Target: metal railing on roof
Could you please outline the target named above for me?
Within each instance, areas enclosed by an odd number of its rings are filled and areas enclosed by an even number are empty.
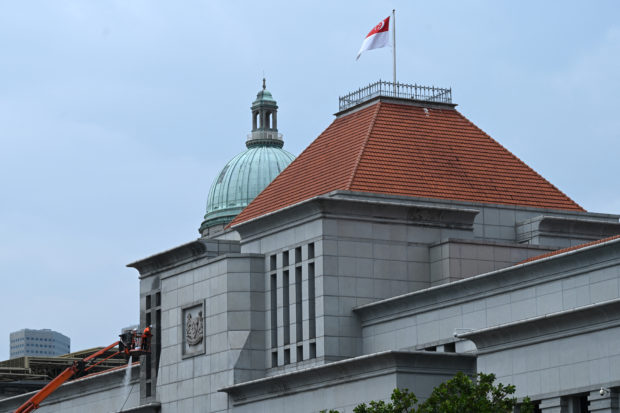
[[[359,89],[344,96],[339,97],[339,112],[379,96],[405,99],[438,103],[445,103],[452,104],[452,99],[451,88],[440,88],[432,86],[423,86],[415,84],[406,84],[379,80],[379,81]]]

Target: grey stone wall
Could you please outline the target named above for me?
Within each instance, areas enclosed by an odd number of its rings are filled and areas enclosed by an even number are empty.
[[[264,259],[263,255],[231,253],[223,255],[182,271],[161,275],[162,311],[162,330],[161,353],[157,387],[158,400],[162,403],[162,411],[178,412],[202,411],[215,412],[228,410],[227,395],[217,391],[222,387],[264,376],[264,356],[265,352],[264,327]],[[193,311],[194,316],[202,309],[204,325],[204,343],[200,342],[198,351],[187,351],[187,310]]]
[[[249,228],[240,228],[242,251],[265,254],[266,289],[277,288],[276,298],[272,301],[269,293],[266,299],[267,317],[266,321],[268,346],[273,350],[266,357],[267,365],[271,365],[268,376],[305,366],[353,357],[362,353],[361,332],[358,321],[351,310],[356,306],[430,286],[428,245],[444,238],[457,236],[473,238],[473,219],[477,210],[405,204],[389,204],[378,206],[371,203],[348,199],[313,202],[283,213],[282,219],[266,218],[259,229],[258,224],[249,224]],[[301,272],[302,284],[302,318],[301,341],[297,333],[294,277],[298,267]],[[309,264],[314,270],[314,321],[310,315],[310,269]],[[271,332],[271,315],[272,302],[277,310],[276,320],[273,324],[277,334]],[[314,251],[313,257],[310,261],[306,254],[311,243]],[[298,264],[293,258],[299,248],[302,256]],[[271,269],[271,257],[275,257],[275,268]],[[283,287],[284,279],[289,283],[288,291]],[[285,254],[290,260],[283,264]],[[301,357],[303,365],[298,364]]]
[[[157,379],[157,398],[162,404],[162,411],[317,411],[325,407],[349,411],[362,400],[387,398],[394,387],[413,386],[423,398],[438,383],[455,373],[419,375],[409,369],[378,369],[376,374],[357,373],[329,381],[321,369],[334,368],[361,355],[397,349],[439,351],[438,357],[456,356],[444,353],[475,351],[472,341],[455,338],[455,333],[486,328],[584,306],[620,295],[617,268],[591,257],[592,263],[570,257],[557,262],[530,264],[482,276],[477,274],[497,270],[564,245],[562,230],[543,225],[551,246],[535,245],[548,239],[532,229],[533,222],[571,222],[579,234],[614,229],[612,216],[451,202],[416,200],[338,192],[243,225],[226,234],[240,242],[209,240],[216,243],[196,256],[187,248],[167,253],[175,258],[142,277],[145,282],[156,275],[161,293],[161,355]],[[204,342],[192,348],[187,342],[188,314],[194,320],[202,312],[204,319]],[[324,383],[300,383],[319,376]],[[502,371],[502,379],[515,380],[509,373]],[[294,389],[295,377],[301,377],[298,389]],[[597,224],[583,223],[584,219],[599,220]],[[443,282],[452,284],[428,289]],[[326,405],[317,406],[317,398]]]
[[[561,396],[579,395],[598,390],[602,387],[608,388],[620,385],[620,300],[613,300],[573,310],[557,313],[551,316],[505,325],[499,328],[471,333],[469,337],[478,344],[478,367],[479,371],[495,373],[500,381],[516,385],[518,397],[528,396],[535,400],[543,400]]]
[[[596,411],[617,412],[617,389],[620,385],[620,242],[611,242],[511,268],[360,307],[355,311],[360,315],[364,340],[364,351],[370,353],[394,348],[457,352],[465,351],[477,354],[478,371],[496,374],[498,382],[516,385],[518,397],[530,396],[544,412]],[[598,394],[601,387],[612,390],[602,395]]]
[[[365,304],[506,267],[530,257],[550,251],[558,247],[516,244],[517,223],[545,214],[569,220],[582,219],[589,214],[455,202],[392,197],[339,191],[236,228],[241,236],[242,251],[265,254],[265,270],[267,347],[272,350],[265,355],[268,376],[306,366],[352,357],[372,351],[363,346],[360,323],[351,309]],[[309,279],[307,262],[293,263],[293,256],[298,248],[304,254],[311,242],[314,247],[315,320],[316,334],[310,334],[308,283]],[[301,271],[303,287],[302,302],[303,328],[298,333],[296,315],[298,311],[295,293],[295,273]],[[428,341],[441,346],[448,338],[437,336]],[[274,257],[275,266],[271,270],[269,257]],[[282,261],[285,254],[290,260],[285,266]],[[273,300],[269,292],[273,285]],[[388,344],[376,348],[388,349]]]
[[[230,394],[232,402],[231,411],[240,413],[251,412],[317,412],[324,409],[336,409],[342,413],[352,412],[354,407],[361,403],[377,400],[388,400],[394,388],[409,389],[421,400],[425,400],[430,394],[435,386],[450,378],[458,371],[474,374],[476,366],[475,357],[471,356],[422,352],[386,352],[336,362],[298,372],[285,373],[277,376],[229,387],[223,390]]]
[[[145,404],[158,401],[157,383],[162,344],[162,332],[166,325],[167,320],[162,320],[162,301],[161,278],[190,272],[205,265],[210,260],[223,254],[239,252],[240,246],[237,241],[199,239],[132,263],[127,266],[135,268],[140,272],[140,323],[141,329],[150,324],[154,333],[151,344],[151,353],[142,359],[142,363],[140,387],[141,403]]]
[[[311,366],[324,359],[324,336],[321,321],[323,315],[322,292],[324,290],[322,222],[318,219],[309,219],[292,227],[279,228],[242,244],[242,251],[264,254],[263,272],[265,293],[265,311],[266,345],[268,350],[263,355],[265,364],[268,368],[267,375],[272,375],[304,366]]]
[[[448,239],[429,246],[430,268],[430,285],[434,286],[444,284],[511,266],[519,263],[526,259],[546,253],[554,250],[556,248],[535,245],[488,241],[484,240],[470,240]]]
[[[557,259],[531,263],[464,280],[358,308],[356,312],[361,316],[364,354],[393,349],[395,344],[401,349],[422,349],[455,342],[454,333],[482,329],[590,305],[620,297],[620,246],[614,244],[606,248],[583,251]]]
[[[354,307],[378,300],[430,287],[430,261],[428,244],[452,235],[464,235],[465,230],[396,224],[351,218],[324,219],[323,264],[323,296],[324,314],[323,327],[326,338],[325,354],[333,359],[358,355],[363,353],[361,346],[359,322],[352,311]]]
[[[618,221],[618,215],[571,211],[564,211],[502,205],[492,205],[454,202],[458,205],[463,204],[479,209],[480,213],[476,217],[474,223],[474,234],[476,239],[483,239],[489,241],[514,242],[563,248],[620,233],[620,225]]]

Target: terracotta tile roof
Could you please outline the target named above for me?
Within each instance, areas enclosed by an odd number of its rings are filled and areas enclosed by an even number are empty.
[[[603,243],[617,239],[620,239],[620,234],[602,239],[582,244],[562,249],[550,252],[537,256],[531,257],[523,261],[519,262],[519,264],[523,264],[529,262],[535,261],[568,252],[580,249],[599,244]]]
[[[335,190],[343,190],[521,206],[578,211],[585,210],[455,110],[451,108],[428,108],[396,103],[378,102],[373,105],[339,117],[314,141],[264,190],[232,221],[231,226]]]

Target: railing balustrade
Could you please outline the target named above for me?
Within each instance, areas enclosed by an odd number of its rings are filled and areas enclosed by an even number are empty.
[[[390,82],[381,80],[359,89],[344,96],[339,97],[339,111],[342,111],[378,96],[406,99],[421,101],[452,104],[451,88],[440,88],[432,86],[425,86]]]

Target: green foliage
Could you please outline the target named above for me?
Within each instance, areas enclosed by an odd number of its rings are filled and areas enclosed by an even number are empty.
[[[417,413],[459,413],[468,412],[491,413],[501,413],[512,412],[517,403],[516,398],[510,397],[515,391],[515,385],[505,386],[501,383],[494,385],[495,375],[479,373],[475,381],[460,371],[454,378],[434,389],[430,397],[418,407]],[[527,400],[521,407],[521,412],[525,413],[534,412],[531,404]]]
[[[460,371],[456,376],[435,388],[429,398],[420,405],[414,394],[405,389],[393,389],[390,402],[380,401],[371,401],[368,405],[364,403],[359,405],[354,409],[354,413],[493,413],[510,413],[517,405],[516,397],[511,397],[515,392],[515,386],[511,385],[505,386],[500,383],[494,386],[495,375],[480,373],[473,380]],[[520,407],[520,413],[533,413],[533,407],[527,398]],[[339,413],[335,410],[323,411],[321,413]]]
[[[369,407],[365,404],[361,404],[354,408],[354,413],[411,413],[415,412],[414,407],[418,400],[414,394],[405,389],[401,390],[397,388],[393,390],[390,403],[386,403],[383,401],[371,401]]]

